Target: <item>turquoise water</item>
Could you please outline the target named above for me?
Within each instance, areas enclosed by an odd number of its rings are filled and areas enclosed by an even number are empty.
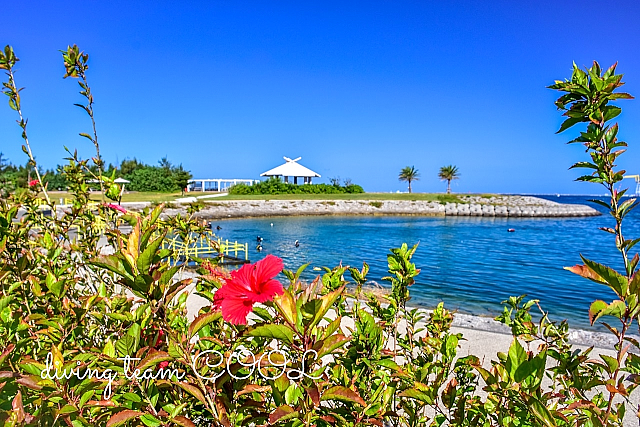
[[[379,279],[386,275],[386,256],[389,248],[405,243],[420,243],[413,260],[421,272],[411,290],[411,305],[431,307],[443,300],[449,308],[473,314],[494,316],[501,311],[501,301],[512,295],[524,294],[541,300],[541,304],[554,320],[568,319],[571,326],[590,329],[587,314],[590,303],[596,299],[612,300],[615,296],[609,289],[568,272],[561,267],[580,263],[580,253],[589,258],[621,269],[621,261],[610,234],[597,230],[598,226],[612,226],[612,219],[607,215],[587,218],[490,218],[468,217],[291,217],[227,220],[213,223],[222,227],[218,234],[222,237],[249,243],[251,262],[256,261],[271,253],[284,259],[286,268],[294,270],[308,261],[313,266],[334,266],[340,264],[361,267],[364,260],[371,266],[368,279],[387,285]],[[626,237],[640,237],[640,210],[629,215],[626,227]],[[586,203],[586,199],[594,197],[554,196],[547,198],[564,203]],[[255,250],[257,235],[264,239],[262,253]],[[311,280],[318,274],[309,268],[304,279]],[[294,241],[300,240],[300,246],[295,248]],[[515,233],[506,232],[514,227]]]

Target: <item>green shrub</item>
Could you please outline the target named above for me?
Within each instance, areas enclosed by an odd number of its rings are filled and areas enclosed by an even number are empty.
[[[271,194],[275,195],[280,194],[324,194],[365,193],[361,186],[353,184],[344,185],[334,184],[306,184],[298,185],[291,183],[285,183],[278,177],[271,177],[264,181],[256,181],[253,185],[249,185],[242,183],[236,184],[229,189],[229,194],[236,195],[262,195]]]

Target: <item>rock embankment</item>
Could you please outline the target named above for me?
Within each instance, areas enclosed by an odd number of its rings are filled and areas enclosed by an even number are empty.
[[[428,216],[471,216],[494,217],[579,217],[601,215],[598,211],[588,206],[572,204],[562,204],[540,198],[525,196],[495,196],[491,197],[469,196],[459,196],[460,203],[445,203],[437,201],[405,200],[234,200],[230,201],[218,200],[205,202],[205,208],[198,213],[199,217],[209,219],[220,219],[224,218],[317,215],[405,215]],[[186,205],[174,205],[164,213],[170,215],[183,211]]]

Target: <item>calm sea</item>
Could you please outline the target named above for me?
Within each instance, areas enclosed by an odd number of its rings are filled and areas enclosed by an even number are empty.
[[[420,243],[413,260],[421,272],[411,290],[411,305],[431,307],[441,301],[449,308],[472,314],[495,316],[501,311],[501,302],[510,296],[524,294],[541,300],[541,304],[554,320],[568,319],[571,326],[590,329],[587,312],[591,302],[596,299],[613,300],[614,294],[607,288],[577,276],[563,269],[581,262],[579,254],[622,270],[622,263],[611,234],[600,231],[597,227],[612,226],[612,218],[606,214],[598,217],[580,218],[496,218],[462,217],[293,217],[225,220],[212,224],[223,227],[218,233],[221,237],[250,243],[250,261],[256,261],[271,253],[284,259],[286,268],[295,270],[302,264],[333,267],[339,264],[361,267],[364,260],[370,265],[369,279],[386,286],[380,279],[386,275],[388,249],[406,243]],[[625,237],[640,237],[640,210],[631,213],[626,221]],[[599,198],[592,196],[554,196],[540,196],[561,203],[589,204],[588,199]],[[262,252],[255,251],[257,235],[264,239]],[[303,279],[311,280],[319,273],[309,268]],[[294,245],[295,239],[300,241],[299,248]],[[516,232],[507,232],[512,227]]]

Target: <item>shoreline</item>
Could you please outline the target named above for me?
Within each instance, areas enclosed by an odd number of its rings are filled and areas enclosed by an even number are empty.
[[[492,317],[460,313],[453,311],[452,331],[461,332],[466,339],[465,344],[460,346],[464,348],[473,347],[476,355],[486,356],[492,354],[493,358],[498,351],[507,351],[512,338],[511,329],[505,325],[497,321]],[[612,333],[576,329],[569,327],[569,343],[575,346],[596,348],[603,350],[611,351],[617,342]],[[192,320],[196,317],[200,308],[209,305],[207,300],[193,293],[195,282],[183,291],[188,293],[187,302],[188,319]],[[411,306],[427,316],[433,310],[425,308]],[[183,278],[190,277],[196,277],[194,273],[183,273]],[[640,339],[637,335],[630,334],[629,337]],[[485,337],[491,337],[490,343],[486,341]]]
[[[530,196],[494,196],[487,198],[479,196],[460,196],[464,203],[445,203],[434,201],[404,200],[269,200],[267,194],[264,200],[208,200],[204,202],[204,208],[195,215],[199,218],[209,220],[237,218],[279,217],[294,216],[379,216],[392,215],[437,217],[460,216],[470,217],[539,218],[550,218],[563,217],[567,218],[601,216],[600,212],[589,206],[578,204],[564,204]],[[169,216],[186,212],[187,204],[168,204],[164,215]],[[140,208],[146,204],[131,203],[133,209]]]

